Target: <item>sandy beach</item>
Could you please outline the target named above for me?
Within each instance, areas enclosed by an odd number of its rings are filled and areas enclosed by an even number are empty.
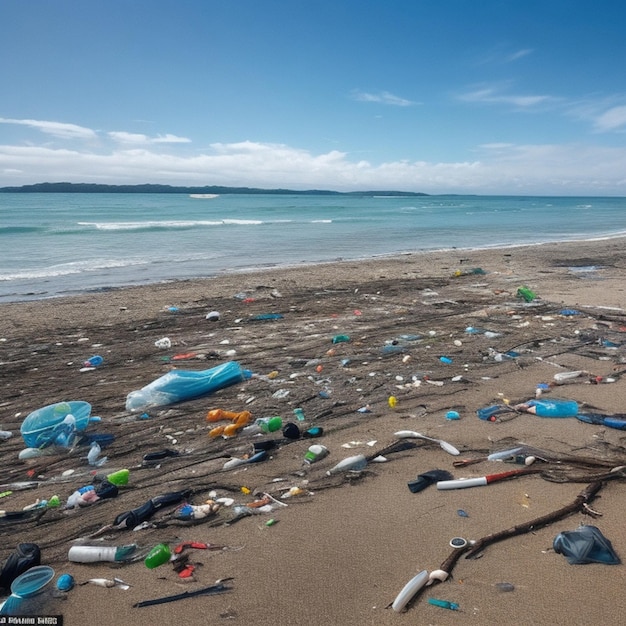
[[[581,412],[611,415],[625,412],[626,331],[623,239],[475,251],[456,250],[229,275],[0,306],[0,428],[14,434],[0,443],[2,510],[13,511],[56,494],[62,502],[98,475],[129,468],[131,477],[118,496],[75,509],[42,508],[43,515],[16,521],[0,518],[2,564],[21,542],[34,542],[57,575],[40,595],[23,603],[26,613],[63,616],[64,624],[312,624],[620,624],[626,603],[622,596],[623,565],[571,565],[551,548],[557,534],[589,523],[598,527],[622,559],[626,558],[625,479],[605,477],[611,468],[626,464],[623,431],[570,418],[544,418],[524,412],[503,412],[494,422],[479,420],[476,411],[495,404],[515,406],[535,397],[538,383],[553,383],[556,372],[584,371],[582,376],[546,390],[542,397],[575,400]],[[109,460],[97,469],[87,463],[87,446],[22,461],[21,422],[34,410],[56,402],[86,400],[100,419],[85,432],[115,435],[102,454]],[[237,361],[254,376],[204,397],[132,414],[124,409],[127,395],[174,369],[201,370]],[[602,484],[590,507],[597,517],[578,511],[552,523],[489,545],[472,558],[459,557],[447,581],[424,588],[402,613],[389,606],[406,583],[421,570],[436,571],[450,555],[453,536],[473,541],[546,515],[570,504],[594,480]],[[136,542],[139,552],[161,543],[203,542],[216,549],[186,548],[181,552],[195,568],[190,578],[182,579],[171,562],[149,570],[141,560],[126,564],[69,562],[68,549],[77,542],[120,546]],[[442,491],[433,485],[413,494],[406,484],[432,469],[448,470],[455,478],[477,477],[527,466],[482,460],[489,453],[524,445],[546,453],[530,467],[538,471],[480,487]],[[117,517],[164,493],[191,490],[185,501],[198,506],[212,498],[231,498],[215,514],[191,524],[173,517],[176,504],[157,511],[144,530],[112,529],[90,538]],[[295,423],[300,429],[323,428],[320,438],[282,439],[282,433],[211,438],[207,412],[217,408]],[[138,602],[203,589],[223,579],[226,592],[136,608]],[[223,470],[226,461],[252,454],[254,442],[278,440],[265,461]],[[369,457],[365,470],[326,475],[336,463],[357,453]],[[435,442],[394,436],[405,429],[450,442],[461,454],[452,457]],[[234,507],[263,501],[266,493],[273,510],[235,518]],[[327,447],[329,455],[307,466],[304,455],[313,443]],[[54,593],[56,579],[66,572],[74,577],[77,585],[67,593]],[[130,588],[97,586],[87,580],[121,578]],[[157,463],[143,463],[144,455],[165,450],[178,452]],[[101,366],[82,372],[83,361],[96,354],[104,357]],[[428,604],[429,597],[456,603],[458,611]],[[516,294],[523,285],[537,296],[529,303]],[[7,485],[36,480],[35,488],[13,490]],[[596,460],[595,466],[562,461],[570,457]],[[159,349],[154,342],[167,337],[172,347]],[[302,408],[304,422],[297,421],[293,408]],[[476,463],[454,466],[460,459],[477,459]],[[399,441],[410,445],[405,449],[388,448]],[[493,333],[467,333],[468,326]],[[381,451],[386,462],[372,460]],[[206,319],[215,310],[219,320]]]

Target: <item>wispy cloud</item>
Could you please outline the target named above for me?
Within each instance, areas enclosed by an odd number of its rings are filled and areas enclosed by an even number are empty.
[[[626,105],[612,107],[596,117],[594,125],[597,130],[602,132],[625,129],[626,131]]]
[[[107,133],[109,137],[119,144],[132,145],[142,145],[168,143],[191,143],[190,139],[183,137],[179,137],[171,134],[159,135],[153,137],[140,133],[132,133],[124,131],[111,131]]]
[[[376,93],[372,93],[356,90],[351,94],[355,100],[362,102],[371,102],[388,105],[405,107],[414,105],[419,103],[391,94],[390,92],[384,91]]]
[[[525,48],[527,49],[521,49],[506,56],[505,59],[506,62],[514,62],[531,54],[535,51],[532,49]]]
[[[510,105],[519,108],[528,108],[549,102],[553,102],[557,100],[555,97],[547,95],[520,95],[504,93],[496,88],[492,87],[485,87],[464,93],[459,95],[458,98],[463,101],[490,104],[501,104]]]
[[[74,139],[91,140],[96,138],[97,134],[91,129],[74,124],[50,121],[44,121],[28,119],[20,119],[0,118],[0,123],[27,126],[38,130],[44,133],[63,139]]]

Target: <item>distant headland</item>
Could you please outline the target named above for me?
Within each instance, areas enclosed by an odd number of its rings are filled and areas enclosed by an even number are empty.
[[[403,197],[426,196],[430,194],[418,192],[390,191],[361,191],[343,192],[328,190],[310,190],[300,191],[285,189],[265,189],[245,187],[210,186],[176,186],[157,184],[116,185],[89,183],[72,183],[66,182],[50,183],[46,182],[16,187],[0,187],[0,193],[136,193],[201,194],[214,194],[218,195],[233,194],[312,195],[377,196],[394,196]]]

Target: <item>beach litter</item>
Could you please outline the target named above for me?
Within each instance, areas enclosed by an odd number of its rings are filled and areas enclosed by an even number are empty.
[[[161,407],[191,399],[196,402],[152,414],[150,423],[114,414],[104,418],[120,432],[109,457],[129,453],[124,462],[135,472],[132,488],[122,492],[127,510],[89,538],[117,530],[150,530],[151,537],[167,526],[177,527],[176,548],[169,534],[156,538],[151,565],[162,574],[172,563],[174,585],[192,581],[203,571],[190,561],[195,552],[225,548],[187,539],[183,533],[198,524],[229,527],[242,520],[243,532],[266,529],[282,521],[276,532],[289,531],[289,514],[297,505],[322,500],[312,495],[324,489],[376,478],[395,453],[407,452],[418,478],[406,483],[411,494],[435,485],[441,493],[424,493],[420,502],[441,498],[445,512],[457,511],[453,524],[474,529],[480,518],[474,505],[470,517],[451,491],[531,475],[554,483],[586,481],[589,486],[567,506],[473,541],[456,536],[448,543],[452,552],[438,568],[414,574],[391,605],[395,611],[405,610],[420,591],[446,581],[460,557],[477,558],[492,544],[578,513],[599,517],[589,504],[605,483],[624,479],[626,460],[604,440],[602,456],[595,448],[586,456],[544,450],[509,437],[498,439],[492,433],[505,430],[507,419],[531,417],[572,417],[591,426],[626,429],[626,414],[604,414],[584,402],[550,397],[553,389],[592,392],[572,385],[619,380],[620,341],[603,327],[586,334],[553,333],[550,324],[575,326],[584,314],[569,315],[558,305],[534,301],[532,315],[526,305],[507,302],[505,307],[470,311],[463,300],[463,314],[446,327],[434,317],[414,317],[406,302],[396,308],[398,319],[384,329],[396,338],[383,353],[368,320],[386,320],[379,311],[365,309],[356,326],[347,321],[355,305],[350,303],[328,320],[309,315],[301,327],[293,326],[294,338],[278,337],[274,324],[245,325],[229,329],[230,339],[220,337],[221,323],[214,326],[179,356],[211,355],[212,344],[221,346],[241,332],[236,351],[249,355],[254,367],[270,375],[256,376],[233,361],[201,372],[174,370],[127,397],[127,410],[138,413],[146,406]],[[50,521],[83,519],[90,531],[101,510],[86,507],[118,494],[113,472],[105,478],[97,473],[104,441],[83,439],[71,419],[84,418],[79,411],[67,413],[46,432],[38,453],[63,449],[77,465],[63,478],[73,482],[66,510],[48,512]],[[82,563],[111,562],[119,565],[147,558],[147,549],[132,543],[112,546],[110,536],[105,544],[72,545],[67,560]],[[533,400],[513,399],[514,391],[501,384],[500,372],[513,373],[535,363],[544,369],[532,380],[546,380]],[[477,410],[478,418],[496,425],[486,428],[488,444],[476,445],[481,427],[458,419],[477,406],[465,398],[451,400],[451,394],[462,393],[485,382],[492,387],[480,400],[493,403]],[[344,448],[373,448],[384,434],[375,428],[381,418],[394,425],[396,442],[337,460],[338,432],[351,426]],[[422,470],[439,465],[436,454],[458,468],[484,462],[520,465],[504,473],[492,469],[458,479],[445,469]],[[29,489],[53,485],[47,459],[21,459],[36,478]],[[139,607],[231,590],[220,580],[206,589],[135,603]],[[176,333],[177,344],[186,345],[199,331],[190,325],[187,338],[178,326],[189,316],[180,314],[156,331]],[[5,511],[0,522],[35,525],[43,511]],[[204,406],[202,398],[240,382],[246,386],[223,394],[225,409]],[[609,376],[596,376],[586,359],[609,357],[616,366]],[[144,363],[160,374],[167,367],[148,345]],[[433,606],[458,612],[453,588],[449,588],[451,600],[428,599]],[[162,485],[182,483],[187,489],[163,494],[140,503]],[[442,321],[461,301],[442,299],[438,303]],[[242,321],[281,319],[273,314],[251,312]],[[572,538],[563,532],[555,543],[563,555]],[[126,585],[115,580],[93,578],[91,584],[107,587]],[[84,453],[71,454],[81,441],[88,447],[89,468],[84,467]],[[545,339],[527,338],[535,325],[547,330]],[[304,441],[327,434],[326,446]],[[385,315],[391,321],[395,310],[385,302]],[[468,326],[470,317],[481,317],[480,327]],[[49,501],[39,497],[32,507],[46,507]],[[207,484],[227,495],[206,494]],[[11,472],[7,488],[21,484]],[[472,446],[464,434],[474,426]],[[417,432],[442,433],[446,440]],[[219,379],[216,385],[205,384],[211,375]],[[113,366],[102,370],[102,380],[112,372]],[[422,328],[425,318],[433,330]],[[245,303],[253,311],[254,298]],[[76,471],[80,459],[85,471]],[[533,496],[533,509],[541,502]],[[303,313],[293,306],[294,317]],[[335,345],[328,350],[329,336]]]
[[[556,536],[553,542],[553,547],[556,553],[564,555],[570,564],[578,564],[599,563],[609,565],[616,565],[621,563],[620,559],[613,548],[611,543],[595,525],[580,525],[576,531],[563,531]]]
[[[186,599],[200,596],[215,595],[230,591],[233,588],[224,584],[234,578],[225,578],[217,581],[213,585],[200,589],[192,591],[187,591],[182,593],[150,600],[143,601],[133,604],[133,608],[138,608],[157,605]]]
[[[143,411],[151,407],[164,406],[207,395],[224,388],[250,378],[252,374],[249,370],[245,370],[236,361],[230,361],[216,367],[201,371],[173,370],[140,389],[129,393],[126,400],[126,410],[130,412]]]

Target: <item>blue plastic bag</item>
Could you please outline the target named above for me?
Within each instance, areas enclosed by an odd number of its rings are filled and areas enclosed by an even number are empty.
[[[142,411],[151,407],[164,406],[210,394],[218,390],[250,378],[252,374],[249,370],[242,369],[238,362],[231,361],[210,369],[201,371],[173,370],[164,375],[141,389],[129,393],[126,400],[126,410],[132,412]]]
[[[601,532],[597,527],[590,525],[580,525],[576,531],[566,531],[559,533],[553,542],[553,547],[556,553],[564,555],[570,564],[578,564],[599,563],[611,565],[620,564],[620,560],[613,548],[611,543]]]

